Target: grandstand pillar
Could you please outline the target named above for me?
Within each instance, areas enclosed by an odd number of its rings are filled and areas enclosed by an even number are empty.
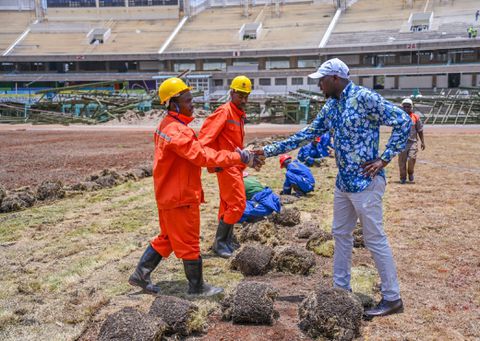
[[[202,59],[198,59],[196,60],[195,61],[195,70],[198,71],[203,71],[204,61]]]
[[[105,63],[105,67],[107,72],[110,72],[110,61],[106,61]]]
[[[165,63],[166,71],[171,72],[175,71],[174,70],[173,60],[172,62],[172,60],[166,60]]]
[[[230,66],[234,65],[233,64],[233,59],[231,58],[226,58],[225,61],[227,67]]]
[[[477,85],[477,74],[473,73],[475,74],[472,74],[472,82],[471,86],[473,87],[476,87]]]
[[[265,70],[266,68],[266,58],[264,57],[260,57],[262,58],[258,58],[258,69],[261,70]]]
[[[291,56],[289,60],[289,65],[290,69],[294,69],[298,68],[298,57],[296,56]]]
[[[243,5],[243,16],[248,18],[249,14],[249,0],[243,0],[243,4],[242,3],[241,1],[240,3],[241,7]]]
[[[399,89],[399,76],[397,75],[395,76],[394,77],[394,89]]]
[[[432,88],[436,88],[437,86],[437,75],[432,75]]]
[[[40,22],[44,21],[46,14],[46,10],[43,5],[43,2],[39,0],[35,0],[34,4],[35,8],[36,19]]]
[[[346,10],[347,8],[347,1],[345,0],[336,0],[335,3],[336,10],[337,9]]]
[[[183,5],[184,16],[191,16],[191,8],[190,1],[188,0],[184,0],[180,2],[184,4]]]
[[[360,57],[360,61],[359,65],[362,66],[370,66],[370,59],[371,59],[370,55],[366,54],[361,54]]]
[[[403,8],[413,8],[414,2],[414,0],[403,0]]]

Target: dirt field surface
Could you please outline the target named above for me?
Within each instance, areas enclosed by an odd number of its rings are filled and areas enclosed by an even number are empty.
[[[115,168],[119,170],[125,170],[152,160],[153,156],[153,132],[155,128],[150,127],[78,126],[65,127],[61,126],[38,126],[24,125],[18,126],[0,125],[0,183],[7,189],[12,189],[24,186],[35,186],[47,179],[54,179],[69,184],[83,180],[88,175],[106,168]],[[260,125],[247,129],[247,140],[256,137],[264,137],[273,134],[288,134],[297,130],[298,126],[283,126],[279,125],[271,127]]]
[[[125,170],[152,160],[153,154],[153,148],[152,144],[154,127],[136,126],[80,126],[0,125],[0,184],[7,189],[12,189],[24,186],[36,186],[44,180],[60,180],[66,184],[70,184],[83,180],[86,176],[106,168],[115,168],[119,170]],[[246,126],[246,141],[273,135],[287,135],[295,132],[302,126],[294,125],[281,125],[262,124]],[[438,126],[429,128],[436,132],[446,134],[476,134],[480,132],[480,126]]]
[[[159,231],[151,177],[137,182],[129,182],[113,188],[69,197],[59,201],[18,212],[0,215],[0,340],[96,340],[100,326],[108,314],[129,305],[146,312],[154,298],[140,293],[126,283],[148,241]],[[387,168],[388,184],[384,202],[386,231],[396,259],[405,309],[404,313],[362,323],[362,340],[480,340],[480,261],[478,247],[480,243],[480,128],[426,127],[427,150],[419,153],[415,184],[399,185],[396,158]],[[151,132],[146,129],[77,129],[60,127],[56,130],[17,126],[12,129],[0,128],[0,182],[10,188],[33,184],[52,175],[61,176],[67,182],[107,167],[125,169],[149,159],[151,154]],[[196,300],[208,323],[206,333],[190,336],[189,340],[310,340],[299,330],[297,310],[301,300],[316,286],[331,286],[332,259],[315,255],[316,265],[313,273],[307,276],[271,272],[263,276],[245,278],[272,284],[281,293],[275,304],[281,316],[273,326],[245,326],[222,322],[217,301]],[[204,172],[203,180],[207,203],[202,206],[202,251],[204,258],[206,280],[230,291],[244,278],[239,272],[229,270],[229,261],[215,257],[208,251],[215,232],[218,191],[215,177]],[[315,221],[326,231],[331,225],[333,192],[336,169],[333,159],[328,159],[326,167],[312,169],[318,184],[313,194],[288,206],[300,209],[302,221]],[[160,264],[152,276],[166,294],[182,296],[187,286],[181,262],[172,256]],[[283,172],[278,168],[278,158],[270,158],[261,173],[254,173],[261,182],[279,192],[283,181]],[[367,249],[355,249],[352,265],[357,268],[375,269]],[[304,247],[306,241],[295,238],[296,227],[284,228],[286,243]],[[281,129],[270,132],[264,127],[248,135],[278,134]],[[354,276],[353,291],[360,291],[364,283]],[[296,127],[284,127],[283,133],[294,131]],[[389,133],[383,133],[383,145]],[[378,291],[373,290],[375,297],[379,299]]]

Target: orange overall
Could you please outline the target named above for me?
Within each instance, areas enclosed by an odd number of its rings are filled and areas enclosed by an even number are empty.
[[[243,149],[244,135],[244,123],[245,113],[237,107],[231,101],[219,107],[206,119],[199,133],[199,140],[205,146],[210,147],[218,151],[223,150],[234,151],[237,147]],[[217,172],[217,176],[220,194],[220,203],[218,219],[222,219],[227,224],[235,224],[241,218],[246,206],[246,198],[243,180],[243,171],[246,166],[242,164],[221,170]]]
[[[160,226],[160,234],[151,243],[152,247],[163,257],[168,257],[173,251],[177,257],[186,260],[197,260],[200,255],[199,239],[200,235],[200,217],[199,204],[204,201],[201,180],[201,167],[229,167],[242,164],[239,154],[235,152],[223,151],[218,152],[210,148],[202,146],[192,129],[186,125],[193,119],[173,112],[169,112],[159,125],[154,135],[155,143],[155,152],[153,168],[153,175],[155,195],[158,209]]]

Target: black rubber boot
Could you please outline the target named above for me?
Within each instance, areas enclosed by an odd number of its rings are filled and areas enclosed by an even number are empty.
[[[232,253],[240,247],[240,244],[234,240],[234,227],[232,226],[227,237],[227,244],[229,248]]]
[[[203,270],[202,259],[201,257],[196,260],[183,260],[184,268],[187,279],[189,283],[188,294],[191,295],[203,297],[208,297],[217,295],[223,293],[223,289],[218,287],[211,286],[203,281]]]
[[[219,256],[223,258],[228,258],[232,256],[232,251],[229,246],[228,241],[229,232],[233,229],[233,225],[228,224],[224,223],[222,219],[219,222],[216,233],[215,240],[213,245],[213,249],[215,253]]]
[[[152,283],[150,277],[151,272],[157,267],[161,260],[162,256],[156,252],[154,248],[149,244],[149,245],[142,256],[134,272],[130,277],[128,281],[130,285],[135,286],[141,287],[144,291],[150,294],[156,295],[160,292],[160,288]]]

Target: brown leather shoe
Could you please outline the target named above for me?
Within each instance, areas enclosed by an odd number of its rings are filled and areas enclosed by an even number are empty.
[[[390,315],[390,314],[401,313],[404,311],[403,303],[401,299],[393,301],[389,301],[382,299],[377,306],[371,309],[364,311],[363,318],[366,320],[370,320],[374,318],[374,317]]]

